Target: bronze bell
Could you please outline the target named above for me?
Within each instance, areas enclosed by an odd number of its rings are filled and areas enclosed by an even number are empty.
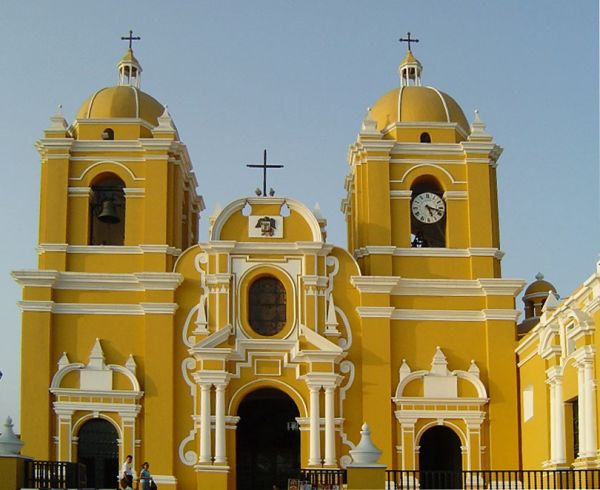
[[[103,201],[100,213],[98,215],[98,219],[104,223],[111,224],[115,224],[120,222],[120,219],[117,213],[115,204],[112,200],[108,199]]]

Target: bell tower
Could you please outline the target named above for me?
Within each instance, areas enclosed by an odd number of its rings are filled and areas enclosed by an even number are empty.
[[[349,171],[345,183],[347,194],[341,205],[346,217],[349,249],[357,260],[363,275],[351,279],[359,293],[363,351],[362,380],[364,386],[389,385],[389,390],[365,391],[362,398],[363,418],[372,422],[372,433],[391,455],[400,446],[398,466],[406,470],[418,467],[418,448],[428,445],[422,436],[430,427],[442,425],[461,438],[462,445],[471,449],[462,455],[462,468],[516,467],[517,430],[515,348],[517,310],[514,299],[524,284],[521,280],[501,279],[496,178],[497,163],[502,151],[485,128],[477,112],[470,125],[458,103],[446,93],[423,83],[423,66],[409,49],[399,67],[400,85],[381,97],[365,114],[356,140],[348,150]],[[446,366],[461,366],[478,387],[477,394],[457,382],[458,371],[449,371]],[[459,408],[465,399],[477,400],[477,420],[464,417]],[[429,373],[423,388],[408,387],[419,373]],[[390,392],[396,405],[394,411],[381,409],[389,404]],[[398,437],[395,441],[389,427],[395,424]],[[503,420],[503,427],[492,421]],[[384,463],[395,464],[391,457]]]
[[[400,85],[380,98],[365,114],[356,142],[350,146],[348,160],[350,167],[346,182],[347,195],[342,206],[346,216],[349,248],[359,262],[363,273],[373,275],[432,278],[465,279],[500,277],[501,254],[499,250],[496,168],[502,149],[485,130],[485,126],[476,112],[474,122],[469,125],[461,108],[453,98],[436,88],[422,85],[421,79],[423,67],[410,50],[399,67]]]
[[[42,164],[39,240],[39,268],[61,271],[97,272],[170,272],[179,253],[197,241],[199,212],[204,208],[202,199],[196,192],[197,183],[186,147],[180,140],[176,127],[166,107],[140,89],[141,66],[130,47],[118,64],[118,85],[99,89],[83,103],[72,123],[68,125],[60,110],[51,119],[51,124],[37,144]]]

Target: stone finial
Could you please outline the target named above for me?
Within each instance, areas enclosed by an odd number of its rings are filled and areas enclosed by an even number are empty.
[[[476,360],[471,360],[470,366],[469,367],[468,372],[479,378],[480,374],[480,370],[477,365],[475,361]]]
[[[492,142],[492,136],[485,131],[487,125],[481,120],[478,109],[474,110],[475,117],[471,125],[471,130],[470,134],[468,138],[469,141],[485,141]]]
[[[64,117],[62,113],[62,105],[59,104],[56,111],[50,118],[50,125],[46,128],[46,132],[58,136],[65,136],[68,124]]]
[[[125,367],[131,372],[135,375],[137,369],[137,365],[132,354],[130,354],[125,364]]]
[[[448,376],[447,361],[446,357],[440,348],[440,346],[436,346],[436,351],[433,357],[431,367],[432,365],[431,374],[441,376]]]
[[[550,290],[548,293],[548,296],[542,308],[542,312],[548,312],[556,309],[559,305],[559,300],[558,296],[554,291]]]
[[[371,108],[369,106],[361,124],[360,134],[380,134],[377,128],[377,123],[373,118],[371,112]]]
[[[7,417],[6,421],[4,425],[4,430],[0,436],[0,455],[16,455],[20,454],[21,449],[24,444],[16,435],[13,430],[13,423],[11,417]]]
[[[70,362],[66,352],[63,352],[61,357],[58,362],[58,370],[62,369],[70,365]]]
[[[90,353],[89,360],[87,367],[89,369],[102,370],[106,370],[105,362],[105,358],[103,350],[101,346],[99,338],[96,338],[94,345]]]
[[[169,131],[173,131],[176,129],[173,122],[172,118],[168,110],[168,106],[165,104],[163,113],[158,118],[158,125],[156,129]]]
[[[352,458],[353,462],[350,466],[367,466],[378,467],[377,462],[382,453],[373,443],[371,439],[371,434],[366,421],[362,426],[360,434],[361,434],[361,438],[359,444],[353,449],[349,451]]]
[[[337,327],[338,327],[339,323],[338,323],[335,309],[335,305],[333,296],[330,292],[328,299],[327,308],[327,316],[325,325],[326,327],[324,333],[327,336],[340,336],[340,333]]]
[[[411,370],[406,360],[407,359],[402,359],[402,364],[399,370],[399,381],[401,381],[408,376],[411,372]]]

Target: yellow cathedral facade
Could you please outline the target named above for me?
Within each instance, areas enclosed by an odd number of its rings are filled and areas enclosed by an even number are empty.
[[[410,50],[399,66],[400,85],[378,99],[365,116],[350,148],[342,209],[347,225],[347,249],[327,242],[324,216],[292,198],[261,195],[236,199],[209,217],[208,241],[199,241],[198,221],[204,205],[187,150],[166,107],[140,89],[142,67],[130,48],[118,64],[119,85],[94,91],[69,125],[59,111],[37,143],[41,164],[38,269],[12,273],[23,289],[21,435],[24,453],[36,459],[86,463],[88,486],[113,489],[124,457],[132,454],[135,470],[146,460],[160,489],[279,488],[301,469],[347,468],[365,422],[388,470],[453,470],[598,468],[595,326],[600,320],[600,278],[598,270],[570,297],[560,300],[552,285],[539,277],[524,294],[526,318],[521,324],[515,300],[526,282],[502,277],[496,171],[502,151],[477,114],[470,124],[454,98],[421,82],[422,66]]]

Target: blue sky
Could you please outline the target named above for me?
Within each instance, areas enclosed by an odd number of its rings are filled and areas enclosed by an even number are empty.
[[[600,250],[598,152],[598,3],[593,0],[564,1],[542,0],[483,2],[479,0],[363,1],[185,1],[24,2],[4,1],[0,21],[1,92],[0,159],[7,185],[0,194],[5,240],[1,257],[0,306],[0,419],[10,415],[18,420],[20,315],[15,304],[21,294],[9,275],[10,270],[36,267],[39,158],[33,146],[59,103],[70,122],[83,100],[100,87],[116,84],[116,64],[127,46],[119,39],[131,29],[143,37],[134,50],[143,67],[142,88],[168,107],[189,150],[207,208],[201,219],[201,240],[205,240],[207,219],[214,206],[251,193],[260,182],[258,172],[247,169],[244,164],[261,160],[263,148],[268,148],[271,161],[286,164],[285,169],[273,172],[269,182],[279,195],[293,196],[311,206],[317,201],[328,221],[329,241],[345,245],[344,219],[338,208],[343,194],[347,146],[354,141],[366,108],[398,83],[397,67],[407,48],[396,41],[410,30],[420,41],[412,50],[424,66],[423,81],[455,97],[470,121],[476,107],[496,140],[505,149],[498,168],[503,276],[530,279],[540,270],[565,296],[594,271]]]

